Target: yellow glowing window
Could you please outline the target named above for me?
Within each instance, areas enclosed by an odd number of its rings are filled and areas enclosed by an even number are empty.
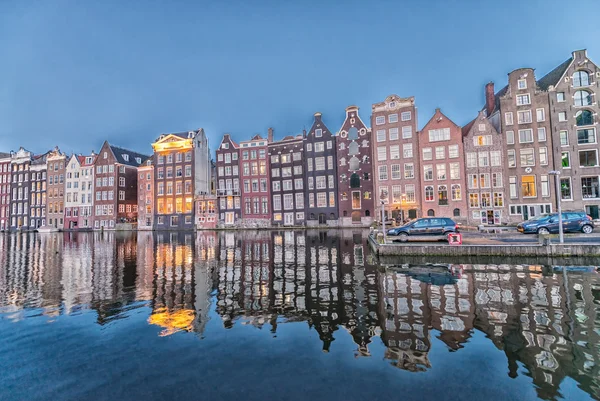
[[[522,176],[522,192],[524,197],[536,197],[536,193],[535,176],[531,175],[525,175],[527,176]]]
[[[183,200],[181,198],[177,198],[176,201],[176,213],[182,213],[183,211]]]

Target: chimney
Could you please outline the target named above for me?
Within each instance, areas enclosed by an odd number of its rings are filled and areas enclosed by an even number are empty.
[[[271,128],[268,128],[268,141],[269,143],[273,142],[273,128],[269,127]]]
[[[485,108],[487,116],[488,118],[494,110],[495,108],[495,101],[494,84],[493,82],[489,82],[485,87]]]

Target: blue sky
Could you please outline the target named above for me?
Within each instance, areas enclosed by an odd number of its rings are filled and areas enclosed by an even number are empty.
[[[535,67],[538,78],[568,58],[572,50],[586,48],[591,59],[600,62],[600,14],[597,0],[577,0],[577,5],[559,0],[456,1],[442,0],[418,1],[166,1],[36,1],[0,0],[0,151],[16,150],[20,145],[39,153],[57,145],[66,152],[88,153],[99,148],[104,140],[150,154],[150,143],[161,133],[183,131],[204,127],[214,148],[226,131],[239,141],[274,126],[276,138],[298,133],[311,126],[313,113],[321,110],[325,122],[333,132],[340,128],[346,105],[358,104],[363,121],[368,122],[371,104],[382,100],[388,95],[415,96],[421,128],[437,106],[458,124],[466,124],[483,105],[483,85],[494,80],[498,88],[506,84],[506,74],[517,67]]]

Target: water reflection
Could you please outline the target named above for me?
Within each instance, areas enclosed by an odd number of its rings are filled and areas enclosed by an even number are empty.
[[[413,372],[426,372],[436,367],[430,353],[441,341],[449,352],[459,352],[469,346],[476,331],[482,332],[505,356],[507,376],[514,378],[523,373],[530,376],[539,397],[550,400],[560,397],[560,384],[568,377],[592,397],[600,397],[600,280],[597,273],[553,273],[547,266],[455,264],[428,266],[381,264],[369,251],[364,232],[341,231],[283,231],[178,233],[103,233],[0,236],[0,316],[17,323],[31,315],[43,316],[50,321],[57,316],[94,312],[96,324],[105,325],[123,320],[142,308],[149,308],[147,323],[157,327],[160,337],[186,331],[204,337],[212,315],[224,329],[248,326],[270,331],[276,337],[280,326],[299,321],[318,334],[323,351],[328,352],[336,347],[337,331],[345,331],[353,337],[355,357],[371,357],[373,345],[385,345],[384,356],[387,363],[402,370]]]

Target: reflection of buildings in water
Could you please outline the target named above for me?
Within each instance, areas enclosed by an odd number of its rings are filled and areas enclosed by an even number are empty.
[[[210,255],[214,253],[214,241],[209,239],[210,233],[198,234],[204,236],[194,244],[194,237],[193,233],[171,232],[155,234],[154,275],[154,293],[152,305],[153,312],[148,319],[149,323],[164,327],[161,336],[170,335],[179,331],[193,331],[202,333],[208,320],[208,314],[210,306],[210,293],[212,288],[211,267],[211,260]],[[195,251],[199,257],[195,259]]]
[[[154,288],[154,255],[155,251],[154,240],[155,234],[151,231],[137,231],[137,238],[136,267],[137,278],[136,281],[136,300],[150,300],[153,298]]]
[[[88,235],[81,235],[71,232],[63,232],[62,264],[62,298],[64,313],[70,314],[79,310],[83,307],[89,307],[92,301],[93,284],[92,280],[93,274],[91,261],[93,245],[92,236]]]

